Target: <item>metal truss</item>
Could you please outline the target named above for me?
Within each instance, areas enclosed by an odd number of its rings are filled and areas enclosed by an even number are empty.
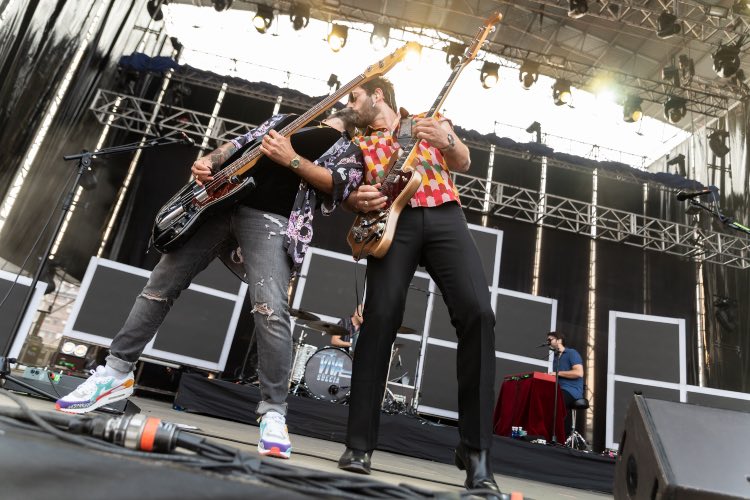
[[[600,240],[620,243],[644,249],[740,269],[750,268],[750,239],[725,234],[625,211],[603,207],[580,201],[548,194],[542,196],[537,191],[461,174],[456,174],[456,185],[464,208],[488,215],[497,216],[580,234]]]
[[[597,239],[621,243],[645,249],[742,269],[750,267],[750,239],[737,237],[625,211],[612,209],[549,194],[542,196],[536,191],[463,174],[454,174],[457,186],[464,208],[484,214],[507,218],[589,236]],[[211,115],[173,106],[157,106],[156,102],[99,89],[90,108],[101,124],[144,135],[184,132],[201,142],[205,136],[220,142],[226,142],[248,130],[254,125],[218,117],[210,131],[208,125]],[[558,160],[548,159],[548,164],[578,170],[587,170]],[[529,154],[497,148],[494,152],[529,158]],[[157,117],[154,128],[147,127],[155,112]],[[634,177],[620,180],[643,183]]]

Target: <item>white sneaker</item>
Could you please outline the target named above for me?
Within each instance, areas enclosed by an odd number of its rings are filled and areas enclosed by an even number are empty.
[[[92,375],[73,391],[56,402],[56,409],[68,413],[86,413],[113,402],[128,398],[133,393],[134,379],[132,371],[122,378],[106,375],[106,368],[99,365],[96,370],[91,370]]]
[[[260,455],[289,459],[291,455],[292,448],[284,416],[274,411],[269,411],[261,417],[260,426],[260,438],[258,444],[258,451]]]

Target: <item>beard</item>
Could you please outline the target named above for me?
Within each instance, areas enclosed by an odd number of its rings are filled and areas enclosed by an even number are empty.
[[[357,111],[352,109],[354,113],[354,125],[358,128],[363,130],[373,122],[378,113],[375,107],[365,107],[361,110]]]

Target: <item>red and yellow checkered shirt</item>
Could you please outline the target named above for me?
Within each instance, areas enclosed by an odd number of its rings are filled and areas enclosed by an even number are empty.
[[[442,153],[436,148],[430,146],[423,140],[418,144],[416,157],[413,166],[422,176],[422,183],[410,201],[411,207],[435,207],[447,202],[455,201],[460,204],[458,192],[454,184]],[[354,140],[362,150],[365,163],[365,183],[374,184],[382,181],[386,175],[385,171],[391,157],[401,146],[395,139],[393,133],[386,130],[377,130],[368,135],[357,136]],[[422,118],[424,114],[412,116],[412,119]],[[436,119],[441,120],[441,116],[436,114]]]

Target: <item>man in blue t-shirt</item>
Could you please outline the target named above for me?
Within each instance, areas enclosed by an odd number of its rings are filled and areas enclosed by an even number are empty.
[[[572,426],[571,408],[576,400],[583,398],[583,363],[580,354],[574,349],[565,346],[565,336],[559,332],[550,332],[547,337],[548,344],[555,354],[553,364],[553,374],[557,369],[558,361],[559,363],[558,382],[562,392],[566,408],[568,409],[565,419],[565,429],[566,435],[570,433]]]

